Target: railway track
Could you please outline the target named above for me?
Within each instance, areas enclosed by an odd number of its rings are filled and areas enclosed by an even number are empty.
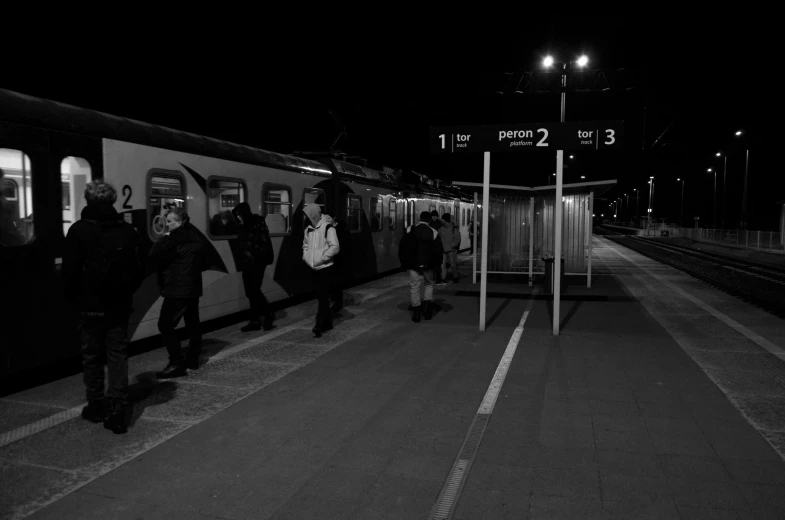
[[[725,292],[740,298],[780,317],[785,317],[785,268],[760,264],[718,253],[699,251],[671,244],[666,244],[650,239],[630,236],[598,226],[595,232],[638,252],[665,264],[683,271]]]

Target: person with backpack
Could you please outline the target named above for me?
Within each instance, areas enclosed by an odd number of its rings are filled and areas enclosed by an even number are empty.
[[[303,210],[308,219],[308,224],[304,232],[303,251],[303,260],[313,271],[313,284],[318,300],[318,309],[313,333],[317,337],[321,337],[323,332],[332,329],[332,316],[329,303],[331,285],[335,277],[334,257],[339,253],[340,247],[336,232],[332,225],[333,219],[328,215],[322,215],[320,206],[313,204],[307,204]]]
[[[451,222],[451,213],[444,213],[442,216],[442,226],[437,230],[443,247],[443,258],[441,264],[441,278],[445,283],[447,279],[447,263],[451,265],[452,279],[453,283],[459,283],[459,273],[457,263],[457,252],[461,242],[461,236],[459,228],[456,224]]]
[[[116,434],[126,434],[129,406],[127,348],[129,343],[128,324],[132,306],[132,295],[141,284],[144,273],[139,253],[139,238],[134,227],[123,220],[113,206],[117,198],[117,193],[113,186],[100,180],[87,183],[84,193],[87,205],[81,211],[81,219],[70,227],[64,242],[62,270],[66,298],[78,312],[77,322],[81,337],[83,376],[88,403],[81,412],[82,418],[95,423],[103,422],[105,428]],[[108,368],[108,390],[104,396],[104,358]]]
[[[411,305],[413,312],[412,321],[420,322],[421,316],[428,320],[432,319],[433,306],[434,270],[440,265],[442,258],[442,244],[437,231],[430,226],[431,214],[424,210],[420,215],[420,220],[418,224],[408,227],[399,245],[399,257],[402,267],[409,272]],[[420,286],[425,285],[423,301],[421,306]]]
[[[250,204],[243,202],[233,208],[232,213],[239,226],[237,241],[238,250],[237,267],[242,273],[243,285],[246,296],[249,300],[251,315],[249,323],[240,330],[244,332],[263,330],[267,331],[271,330],[274,315],[267,309],[267,302],[261,289],[266,266],[272,264],[274,260],[274,252],[267,225],[262,217],[251,212]]]
[[[335,269],[335,277],[332,284],[332,289],[330,297],[331,302],[330,307],[331,313],[339,313],[342,309],[344,305],[343,300],[343,288],[352,278],[351,248],[352,244],[351,234],[345,221],[337,218],[337,214],[332,212],[324,212],[325,216],[333,218],[332,228],[335,230],[340,247],[339,251],[333,258]],[[325,226],[325,234],[328,228]]]
[[[168,232],[153,245],[149,256],[157,265],[157,276],[160,294],[164,299],[159,315],[158,328],[163,337],[169,357],[169,361],[166,367],[155,375],[160,379],[187,376],[187,369],[199,369],[199,359],[201,352],[201,337],[199,311],[199,299],[202,295],[202,271],[204,270],[207,250],[205,239],[189,221],[188,215],[184,208],[176,207],[168,212],[166,218]],[[175,329],[183,317],[189,333],[189,347],[187,356],[184,360],[178,336]]]

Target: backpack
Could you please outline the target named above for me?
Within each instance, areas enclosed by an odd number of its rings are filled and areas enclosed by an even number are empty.
[[[418,248],[417,240],[411,231],[406,231],[403,235],[399,243],[398,250],[398,256],[402,268],[409,269],[416,267],[417,261],[417,246]]]
[[[254,264],[267,266],[273,264],[275,256],[273,247],[266,224],[259,216],[253,214],[253,230],[250,237],[248,237],[249,247],[248,245],[249,252]]]
[[[101,304],[107,307],[112,307],[126,300],[138,288],[142,272],[142,266],[138,259],[135,247],[128,239],[128,234],[125,226],[107,227],[95,221],[89,221],[98,225],[99,230],[94,239],[92,246],[88,249],[83,266],[83,277],[89,289],[97,295]]]

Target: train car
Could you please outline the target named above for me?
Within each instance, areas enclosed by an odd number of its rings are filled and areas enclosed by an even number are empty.
[[[135,121],[0,89],[0,167],[3,171],[0,217],[0,295],[3,330],[0,351],[0,380],[7,381],[79,355],[73,310],[67,305],[60,273],[64,238],[84,206],[83,190],[87,182],[101,177],[118,189],[117,211],[138,230],[145,255],[166,230],[165,212],[172,207],[184,207],[209,246],[208,268],[203,274],[204,294],[200,301],[200,317],[204,321],[237,313],[249,307],[235,263],[236,226],[230,209],[244,201],[266,219],[275,249],[275,263],[266,269],[262,289],[268,301],[274,302],[311,292],[311,271],[301,260],[305,221],[303,205],[316,202],[337,219],[344,220],[351,233],[351,243],[340,246],[351,263],[351,284],[400,268],[396,249],[404,230],[423,209],[465,215],[471,202],[457,191],[402,184],[392,175],[330,157],[314,159],[285,155]],[[134,296],[134,310],[129,322],[132,341],[158,335],[157,321],[162,301],[158,294],[154,265],[148,265],[146,280]],[[468,248],[468,227],[462,226]]]

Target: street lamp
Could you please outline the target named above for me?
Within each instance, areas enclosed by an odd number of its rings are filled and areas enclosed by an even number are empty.
[[[560,122],[565,122],[566,97],[567,75],[567,71],[569,63],[575,63],[580,67],[585,67],[588,63],[588,56],[582,55],[578,60],[574,61],[561,62],[563,71],[562,74],[561,111],[561,117]],[[543,61],[543,66],[547,68],[551,67],[555,62],[553,56],[547,55]]]
[[[680,224],[683,228],[683,213],[684,193],[684,186],[685,180],[683,180],[677,177],[677,181],[680,181],[682,185],[681,201],[680,220]]]
[[[649,184],[650,186],[649,202],[648,215],[648,222],[649,228],[651,225],[651,221],[653,209],[653,197],[654,181],[654,177],[650,176]]]
[[[726,199],[727,185],[726,181],[727,167],[727,154],[723,154],[721,151],[716,153],[716,157],[724,157],[723,176],[723,189],[722,212],[722,218],[721,225],[723,229],[725,229],[726,223]]]
[[[746,214],[747,188],[748,173],[749,157],[749,147],[747,143],[746,153],[745,170],[743,193],[742,214],[742,229],[747,229]],[[744,130],[739,130],[734,134],[738,137],[745,135]]]
[[[707,170],[710,174],[713,170],[714,172],[714,192],[713,213],[713,226],[716,230],[716,205],[717,207],[716,200],[716,170],[711,169],[713,168],[708,168]]]
[[[639,217],[639,197],[637,191],[639,190],[635,189],[634,189],[636,201],[636,217]]]

